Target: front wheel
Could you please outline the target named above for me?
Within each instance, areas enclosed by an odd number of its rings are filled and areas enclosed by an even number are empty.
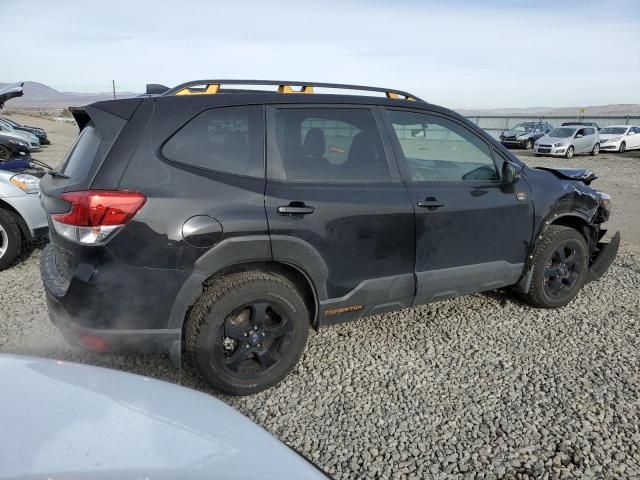
[[[13,213],[4,209],[0,209],[0,271],[11,265],[20,252],[21,248],[21,233]]]
[[[620,145],[619,149],[619,153],[624,153],[626,150],[626,142],[623,141]]]
[[[530,150],[533,149],[533,140],[529,139],[525,142],[525,148],[526,150]]]
[[[570,159],[573,157],[574,153],[574,148],[573,146],[569,146],[565,154],[565,158]]]
[[[597,143],[596,143],[593,148],[591,152],[590,153],[591,156],[597,156],[599,153],[600,149],[600,145]]]
[[[219,391],[232,395],[247,395],[267,389],[284,379],[295,366],[302,354],[305,346],[309,327],[309,312],[298,290],[286,280],[272,274],[260,272],[242,272],[221,277],[206,289],[191,310],[185,326],[185,346],[190,359],[206,382]]]
[[[573,300],[584,283],[587,275],[589,254],[587,244],[583,236],[576,230],[569,227],[557,225],[550,225],[545,232],[535,248],[532,263],[532,278],[529,291],[522,297],[529,303],[537,307],[548,308],[556,308],[564,306]]]

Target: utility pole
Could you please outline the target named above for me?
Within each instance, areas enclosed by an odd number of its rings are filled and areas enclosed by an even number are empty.
[[[113,97],[114,101],[116,99],[115,84],[115,80],[112,80]]]

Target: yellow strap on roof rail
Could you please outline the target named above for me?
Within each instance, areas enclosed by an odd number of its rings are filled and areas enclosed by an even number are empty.
[[[219,93],[218,92],[220,88],[220,84],[208,84],[205,89],[193,89],[189,87],[184,88],[175,93],[175,95],[207,95]]]
[[[301,86],[300,90],[294,90],[292,86],[287,84],[283,84],[278,86],[278,93],[291,94],[299,93],[306,94],[314,94],[313,86],[309,85],[305,85]]]
[[[385,92],[387,98],[392,99],[402,99],[411,101],[415,101],[415,98],[412,97],[408,95],[403,97],[398,94],[394,92]]]

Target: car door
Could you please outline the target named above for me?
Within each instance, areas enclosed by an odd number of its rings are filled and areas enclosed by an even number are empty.
[[[627,142],[627,150],[631,145],[631,148],[640,148],[640,127],[635,127],[635,126],[630,128],[628,133],[634,132],[633,133],[632,135],[628,135],[626,136]]]
[[[391,310],[411,305],[415,291],[415,229],[413,207],[401,179],[389,145],[380,134],[381,119],[377,109],[367,106],[333,106],[325,105],[292,105],[272,106],[267,109],[267,182],[265,202],[274,260],[293,265],[312,279],[320,301],[320,323],[335,323],[366,314]]]
[[[522,273],[531,240],[534,220],[529,186],[524,179],[519,179],[513,187],[501,187],[499,172],[505,159],[495,153],[489,142],[462,121],[440,113],[398,109],[385,109],[385,116],[401,171],[415,209],[416,221],[416,266],[417,289],[414,305],[516,283]]]
[[[583,153],[589,150],[589,144],[590,140],[588,136],[585,128],[581,128],[574,134],[575,153]]]

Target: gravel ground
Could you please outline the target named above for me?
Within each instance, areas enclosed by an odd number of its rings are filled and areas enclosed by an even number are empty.
[[[638,158],[628,155],[624,157],[576,158],[572,162],[527,158],[530,164],[588,165],[603,176],[597,185],[618,199],[617,188],[627,200],[614,218],[628,240],[608,274],[599,282],[587,285],[572,304],[560,310],[534,310],[503,291],[479,294],[331,327],[311,335],[301,363],[283,383],[263,393],[244,398],[220,397],[299,450],[337,478],[640,478],[640,248],[640,236],[634,238],[640,214]],[[48,320],[37,266],[41,250],[37,245],[26,252],[14,267],[0,274],[0,351],[58,358],[111,367],[171,381],[219,396],[199,380],[190,369],[173,370],[165,356],[99,356],[69,347]]]

